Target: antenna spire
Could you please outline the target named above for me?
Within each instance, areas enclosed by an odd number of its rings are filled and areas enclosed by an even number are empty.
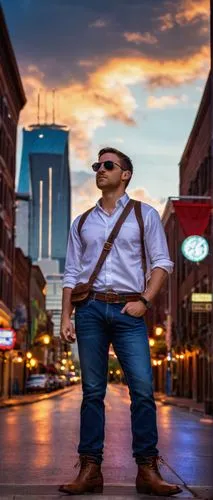
[[[44,91],[44,105],[45,117],[44,121],[46,125],[47,123],[47,93],[48,92]]]
[[[55,123],[55,91],[57,90],[53,89],[52,94],[52,114],[53,112],[52,119],[54,125]]]
[[[37,124],[40,125],[40,88],[38,92],[37,108]]]

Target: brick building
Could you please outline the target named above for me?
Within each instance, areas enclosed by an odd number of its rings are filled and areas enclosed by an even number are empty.
[[[15,166],[17,126],[20,112],[26,102],[26,100],[17,65],[7,28],[3,12],[0,5],[0,45],[1,49],[0,54],[0,326],[6,328],[11,326],[13,306],[14,286],[14,264],[15,260],[14,249],[14,213],[15,191]],[[2,352],[0,355],[0,386],[1,394],[3,389],[2,384],[4,362]]]
[[[171,300],[171,312],[172,324],[171,328],[172,356],[171,366],[172,376],[172,393],[178,396],[191,398],[206,405],[208,399],[212,400],[211,365],[210,357],[212,332],[212,312],[193,312],[191,299],[192,293],[212,293],[212,248],[213,240],[211,215],[209,223],[204,235],[210,246],[210,254],[200,263],[192,262],[185,258],[181,251],[181,244],[185,237],[171,201],[168,200],[162,219],[167,237],[170,254],[175,264],[174,272],[161,291],[155,302],[152,316],[150,320],[152,325],[163,324],[166,334],[166,322],[169,305],[169,289]],[[180,162],[179,191],[180,196],[193,196],[196,203],[196,196],[208,197],[212,195],[213,187],[212,183],[211,156],[211,79],[209,75],[196,118]],[[162,368],[160,390],[165,390],[165,371],[167,364],[166,359]]]
[[[1,48],[0,61],[0,164],[0,322],[6,326],[10,325],[13,303],[13,278],[14,256],[14,201],[15,173],[16,142],[17,126],[20,111],[26,103],[26,100],[18,69],[2,10],[0,6],[0,44]]]

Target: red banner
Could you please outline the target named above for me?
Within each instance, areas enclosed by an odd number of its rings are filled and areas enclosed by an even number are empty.
[[[177,201],[173,200],[173,204],[175,209],[176,214],[179,220],[181,226],[186,237],[193,235],[197,235],[202,236],[204,233],[208,225],[212,206],[210,203],[196,203],[184,201]]]

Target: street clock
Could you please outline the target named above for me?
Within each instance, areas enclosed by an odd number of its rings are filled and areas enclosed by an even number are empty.
[[[199,262],[205,259],[209,252],[209,247],[208,243],[206,239],[202,237],[197,235],[193,235],[186,238],[183,242],[181,248],[182,254],[183,252],[184,257],[191,261],[195,262]]]

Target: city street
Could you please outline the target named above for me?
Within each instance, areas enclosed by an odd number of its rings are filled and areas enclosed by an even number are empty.
[[[75,386],[72,391],[59,397],[24,406],[1,409],[0,414],[0,487],[1,495],[31,495],[58,496],[57,487],[60,483],[68,482],[75,476],[78,469],[73,468],[78,459],[76,449],[78,443],[79,425],[79,410],[81,398],[81,386]],[[213,454],[212,443],[213,425],[203,417],[169,406],[162,405],[158,401],[159,450],[167,465],[162,465],[162,473],[167,480],[173,481],[183,486],[183,493],[178,497],[193,497],[193,490],[201,498],[211,498],[209,494],[210,488],[213,484],[212,472]],[[128,389],[124,386],[110,384],[108,388],[106,400],[106,432],[105,459],[103,465],[103,471],[106,485],[104,493],[112,498],[137,498],[134,487],[136,467],[131,455],[131,442]],[[208,487],[208,495],[204,494],[205,486]]]
[[[182,492],[174,497],[184,499],[213,500],[213,0],[153,0],[107,1],[107,0],[0,0],[0,500],[56,500],[69,495],[59,493],[59,486],[72,483],[78,475],[77,483],[60,491],[96,491],[96,494],[84,495],[91,500],[158,499],[148,492]],[[80,437],[81,377],[98,399],[97,382],[104,369],[109,382],[105,400],[106,416],[103,471],[87,456],[79,459],[77,451]],[[130,400],[126,383],[129,380],[133,391],[134,455],[156,453],[156,421],[145,400],[142,420],[140,402],[150,395],[150,374],[153,374],[153,389],[157,408],[159,461],[155,457],[138,468],[132,455]],[[89,453],[91,440],[98,454],[103,430],[85,403],[82,408],[85,419],[82,426],[80,452]],[[162,482],[159,471],[166,482],[179,485],[179,489]],[[153,436],[154,442],[146,443],[147,436]],[[98,416],[97,401],[91,401]],[[109,362],[106,367],[106,354],[109,346]]]

